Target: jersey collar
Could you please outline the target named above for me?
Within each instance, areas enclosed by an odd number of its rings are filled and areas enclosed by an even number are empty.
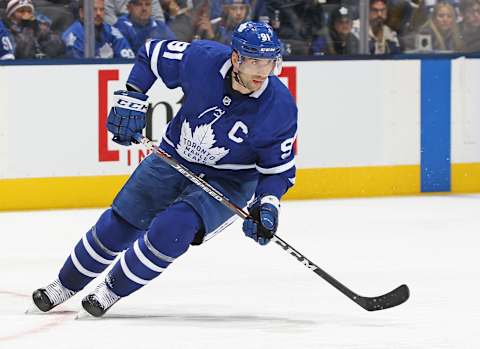
[[[267,78],[263,83],[260,89],[250,94],[249,97],[258,98],[263,94],[267,87],[269,82],[269,78]],[[229,57],[222,66],[220,70],[220,73],[224,80],[232,65],[231,60]]]

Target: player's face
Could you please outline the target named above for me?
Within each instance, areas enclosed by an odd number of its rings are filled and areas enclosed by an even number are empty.
[[[246,57],[242,57],[242,61],[239,64],[239,70],[245,74],[267,76],[271,74],[274,68],[275,64],[275,60],[271,59],[259,59]]]
[[[268,74],[267,76],[261,75],[255,75],[244,73],[241,71],[239,71],[239,74],[243,83],[247,89],[251,92],[255,92],[261,88],[264,82],[268,77]]]
[[[264,82],[272,72],[274,68],[275,61],[270,59],[258,59],[243,57],[242,61],[239,65],[239,73],[241,77],[243,82],[248,89],[253,92],[261,88]]]
[[[152,14],[152,1],[150,0],[138,0],[135,2],[131,2],[127,5],[130,15],[134,21],[141,23],[147,23],[149,20]]]
[[[272,72],[275,66],[275,61],[273,60],[249,58],[243,56],[240,63],[239,57],[235,51],[232,58],[234,69],[238,74],[244,86],[241,92],[243,93],[248,92],[252,92],[256,91],[260,89],[264,82]]]

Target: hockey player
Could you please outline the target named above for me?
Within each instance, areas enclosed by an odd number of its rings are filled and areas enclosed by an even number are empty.
[[[198,40],[191,44],[175,41],[150,41],[141,48],[127,82],[127,90],[114,92],[116,101],[108,117],[107,126],[117,143],[127,146],[133,142],[133,135],[144,128],[147,105],[147,92],[156,79],[161,79],[168,88],[181,87],[185,95],[183,105],[168,126],[160,145],[165,152],[203,178],[237,205],[243,208],[254,194],[257,199],[248,207],[253,219],[245,220],[243,226],[244,234],[264,246],[272,237],[278,226],[279,200],[294,183],[295,165],[292,149],[297,127],[297,110],[289,91],[275,75],[280,73],[282,61],[279,42],[271,27],[262,23],[244,22],[235,30],[231,48],[215,42]],[[168,165],[156,155],[150,155],[141,163],[115,198],[111,208],[105,211],[97,222],[77,244],[60,271],[57,280],[33,293],[33,299],[39,310],[48,311],[81,290],[119,256],[110,272],[94,291],[82,300],[82,305],[87,312],[95,316],[101,316],[118,300],[138,290],[160,274],[192,245],[197,245],[210,238],[234,220],[232,213],[200,188]]]

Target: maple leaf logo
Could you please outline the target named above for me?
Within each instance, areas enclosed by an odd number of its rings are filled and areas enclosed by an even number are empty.
[[[179,155],[188,161],[207,165],[214,165],[221,159],[229,153],[229,150],[222,147],[213,147],[216,142],[213,130],[210,124],[204,124],[196,127],[193,134],[189,123],[185,120],[182,125],[180,140],[176,148]]]

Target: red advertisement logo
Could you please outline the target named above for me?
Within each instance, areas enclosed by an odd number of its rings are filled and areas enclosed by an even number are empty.
[[[116,162],[120,161],[121,155],[119,150],[109,149],[109,144],[108,140],[110,136],[106,127],[106,122],[109,110],[108,99],[110,92],[107,85],[111,81],[119,81],[119,69],[112,69],[110,70],[99,70],[98,75],[98,162]],[[287,85],[295,101],[297,97],[297,71],[296,67],[283,67],[281,75],[278,77],[287,79]],[[163,108],[167,123],[173,116],[173,108],[168,102],[162,101],[153,105],[153,110],[158,106]],[[146,136],[152,138],[152,117],[153,111],[147,112],[147,119]],[[128,166],[132,166],[132,151],[129,147],[125,152],[125,161]],[[149,153],[145,150],[138,150],[137,158],[136,165]],[[297,141],[294,144],[294,152],[297,153]]]

